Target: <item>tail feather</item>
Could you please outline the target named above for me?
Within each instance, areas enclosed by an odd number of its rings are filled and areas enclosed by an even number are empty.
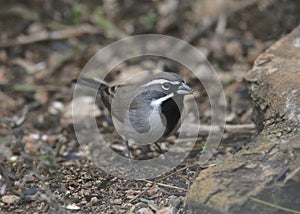
[[[99,95],[100,95],[103,102],[106,108],[110,111],[111,109],[111,97],[109,91],[109,85],[105,82],[101,80],[97,79],[83,78],[79,78],[81,79],[75,80],[74,79],[73,83],[77,84],[80,86],[81,86],[96,90]]]
[[[99,80],[92,79],[88,78],[81,78],[77,80],[73,80],[73,83],[93,89],[97,90],[97,93],[101,92],[103,90],[107,89],[109,87],[106,82]]]

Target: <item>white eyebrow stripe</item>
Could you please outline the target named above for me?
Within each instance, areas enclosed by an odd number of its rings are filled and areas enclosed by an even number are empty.
[[[178,81],[172,81],[164,79],[155,79],[157,80],[153,80],[146,84],[141,87],[146,87],[152,85],[159,84],[163,84],[167,82],[173,85],[178,85],[181,83]]]
[[[174,93],[171,93],[167,95],[151,102],[150,105],[154,107],[154,108],[158,107],[166,100],[174,96]]]

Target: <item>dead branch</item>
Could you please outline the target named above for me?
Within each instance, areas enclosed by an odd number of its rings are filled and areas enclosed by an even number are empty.
[[[56,31],[46,32],[37,33],[26,36],[23,35],[9,41],[4,42],[0,43],[0,48],[5,48],[15,46],[26,45],[38,42],[46,41],[59,40],[71,38],[75,37],[79,37],[86,34],[99,34],[100,32],[97,28],[90,25],[85,24],[79,26],[66,28],[66,29]]]
[[[187,135],[187,137],[191,138],[201,136],[205,136],[209,135],[210,132],[219,132],[223,130],[225,131],[223,132],[234,134],[250,134],[256,131],[256,129],[255,124],[235,124],[231,125],[227,124],[223,127],[214,125],[215,126],[205,125],[200,125],[191,123],[184,126],[182,126],[180,132],[184,134],[182,135]],[[198,136],[193,136],[189,135],[190,131],[191,130],[198,130]]]

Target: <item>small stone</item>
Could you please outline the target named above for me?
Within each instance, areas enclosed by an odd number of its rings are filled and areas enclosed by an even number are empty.
[[[227,147],[226,149],[226,153],[231,153],[231,155],[234,151],[235,150],[231,147]]]
[[[59,140],[59,136],[57,135],[51,135],[53,136],[48,136],[47,141],[48,144],[51,145],[55,145],[55,143]]]
[[[114,143],[114,144],[111,145],[111,148],[117,151],[125,151],[127,149],[125,145],[122,145]]]
[[[30,189],[25,189],[22,193],[25,195],[34,195],[36,193],[38,193],[36,192],[40,189],[36,188],[28,188]]]
[[[127,199],[131,200],[135,198],[135,195],[133,195],[127,194],[126,197]]]
[[[167,207],[164,207],[160,209],[155,213],[160,214],[173,214],[173,212],[171,208]]]
[[[40,149],[40,145],[38,144],[25,144],[25,150],[30,152],[33,153],[38,153],[39,149]]]
[[[85,198],[81,200],[83,201],[80,202],[80,204],[84,206],[88,203]]]
[[[295,89],[291,91],[292,94],[296,94],[298,91],[299,90]]]
[[[136,192],[134,190],[130,189],[126,191],[126,198],[130,200],[134,198],[136,194]]]
[[[80,206],[79,208],[78,206],[74,204],[70,204],[66,206],[66,209],[71,210],[80,210]]]
[[[152,210],[149,208],[142,208],[138,210],[137,213],[138,214],[154,214]]]
[[[10,157],[10,161],[14,162],[17,161],[18,157],[19,156],[14,155]]]
[[[90,201],[91,205],[92,203],[93,205],[98,203],[99,201],[97,197],[92,197]]]
[[[44,90],[37,90],[34,96],[37,101],[43,105],[44,105],[48,102],[49,98],[48,91]]]
[[[58,101],[54,101],[49,107],[48,109],[49,113],[54,114],[52,115],[57,115],[57,114],[62,112],[64,111],[64,107],[63,103]]]
[[[20,197],[15,195],[6,195],[2,197],[1,200],[3,202],[7,204],[12,204],[20,200]]]
[[[159,189],[158,185],[155,185],[153,186],[146,192],[149,197],[151,197],[157,194],[159,190]]]
[[[112,201],[114,202],[113,203],[117,205],[123,204],[122,203],[122,199],[116,199]]]

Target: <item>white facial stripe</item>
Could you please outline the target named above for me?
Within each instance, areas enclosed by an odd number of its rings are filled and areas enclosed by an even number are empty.
[[[158,107],[166,100],[174,96],[174,93],[170,93],[172,94],[169,94],[165,96],[151,102],[150,105],[154,107]]]
[[[141,87],[146,87],[151,85],[160,84],[169,83],[173,85],[178,85],[181,83],[178,81],[171,81],[164,79],[155,79],[157,80],[153,80],[146,84]]]

